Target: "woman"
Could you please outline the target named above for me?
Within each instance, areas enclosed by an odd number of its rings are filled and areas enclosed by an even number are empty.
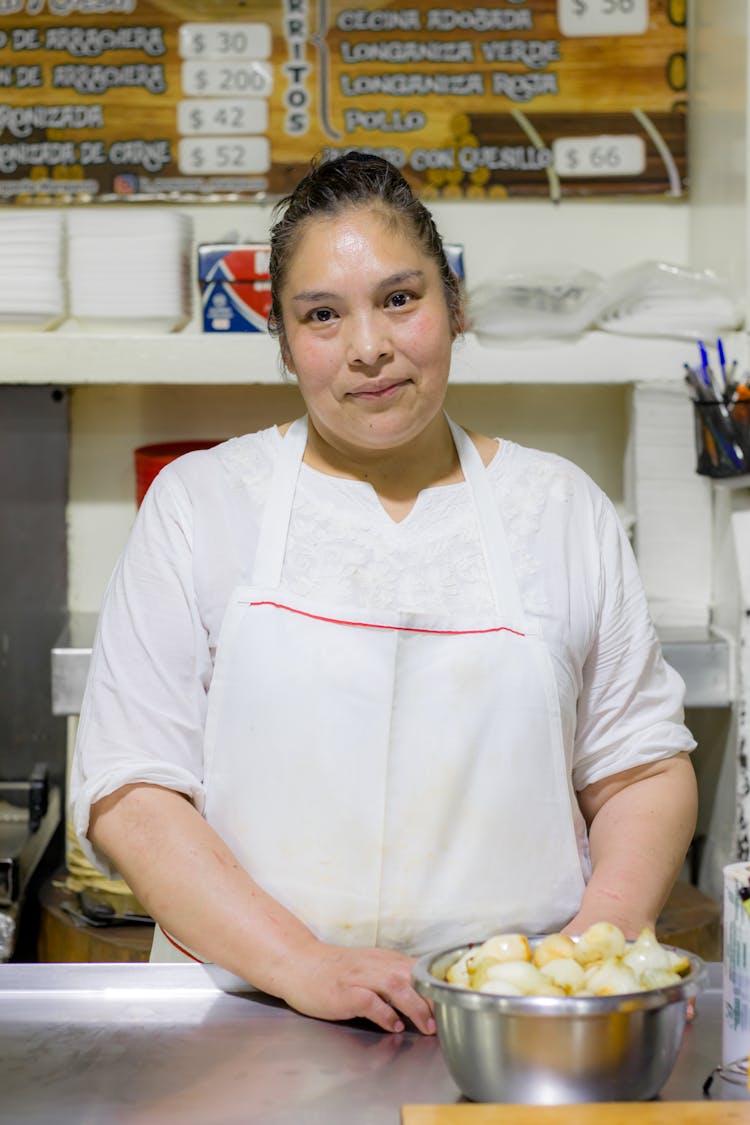
[[[682,722],[682,684],[662,659],[630,550],[609,501],[581,471],[559,458],[459,429],[443,412],[453,342],[463,326],[460,296],[432,219],[398,172],[381,159],[351,153],[314,167],[282,205],[272,236],[273,329],[306,403],[306,418],[182,458],[163,471],[148,493],[105,598],[81,722],[72,785],[74,825],[91,856],[121,872],[159,923],[153,956],[213,960],[305,1013],[334,1020],[362,1016],[393,1032],[408,1018],[426,1034],[434,1030],[430,1009],[409,984],[413,954],[503,929],[580,931],[593,921],[611,920],[631,934],[654,922],[684,857],[695,823],[695,784],[687,753],[694,745]]]

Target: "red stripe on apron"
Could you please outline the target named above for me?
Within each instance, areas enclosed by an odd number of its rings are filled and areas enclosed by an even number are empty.
[[[205,964],[207,963],[179,944],[167,931],[160,927],[162,933],[174,948],[192,960],[199,964]]]
[[[524,633],[506,626],[493,627],[484,629],[464,630],[434,630],[394,625],[378,624],[369,622],[351,621],[322,616],[310,613],[279,603],[271,601],[247,602],[249,608],[268,606],[324,622],[356,627],[439,635],[469,635],[508,632],[520,637],[525,637]]]

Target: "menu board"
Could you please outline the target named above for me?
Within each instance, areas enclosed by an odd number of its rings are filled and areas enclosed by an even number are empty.
[[[510,0],[481,7],[461,0],[402,0],[407,5],[371,0],[259,0],[0,0],[0,204],[132,200],[243,200],[285,194],[315,156],[353,148],[381,153],[398,166],[424,198],[459,199],[639,193],[681,195],[686,186],[686,0]]]

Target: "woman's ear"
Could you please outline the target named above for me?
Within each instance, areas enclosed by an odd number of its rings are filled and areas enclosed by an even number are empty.
[[[453,342],[467,330],[467,321],[465,308],[463,302],[459,307],[451,311],[450,318],[450,325]]]

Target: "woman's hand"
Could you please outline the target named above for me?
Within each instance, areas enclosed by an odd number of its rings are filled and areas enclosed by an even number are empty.
[[[356,948],[337,946],[314,941],[304,955],[296,957],[285,973],[284,999],[290,1006],[307,1015],[330,1020],[344,1020],[359,1017],[368,1019],[386,1031],[401,1032],[405,1026],[402,1016],[406,1017],[424,1034],[434,1034],[435,1026],[430,1005],[416,993],[411,984],[411,970],[415,959],[392,950],[372,948]]]

